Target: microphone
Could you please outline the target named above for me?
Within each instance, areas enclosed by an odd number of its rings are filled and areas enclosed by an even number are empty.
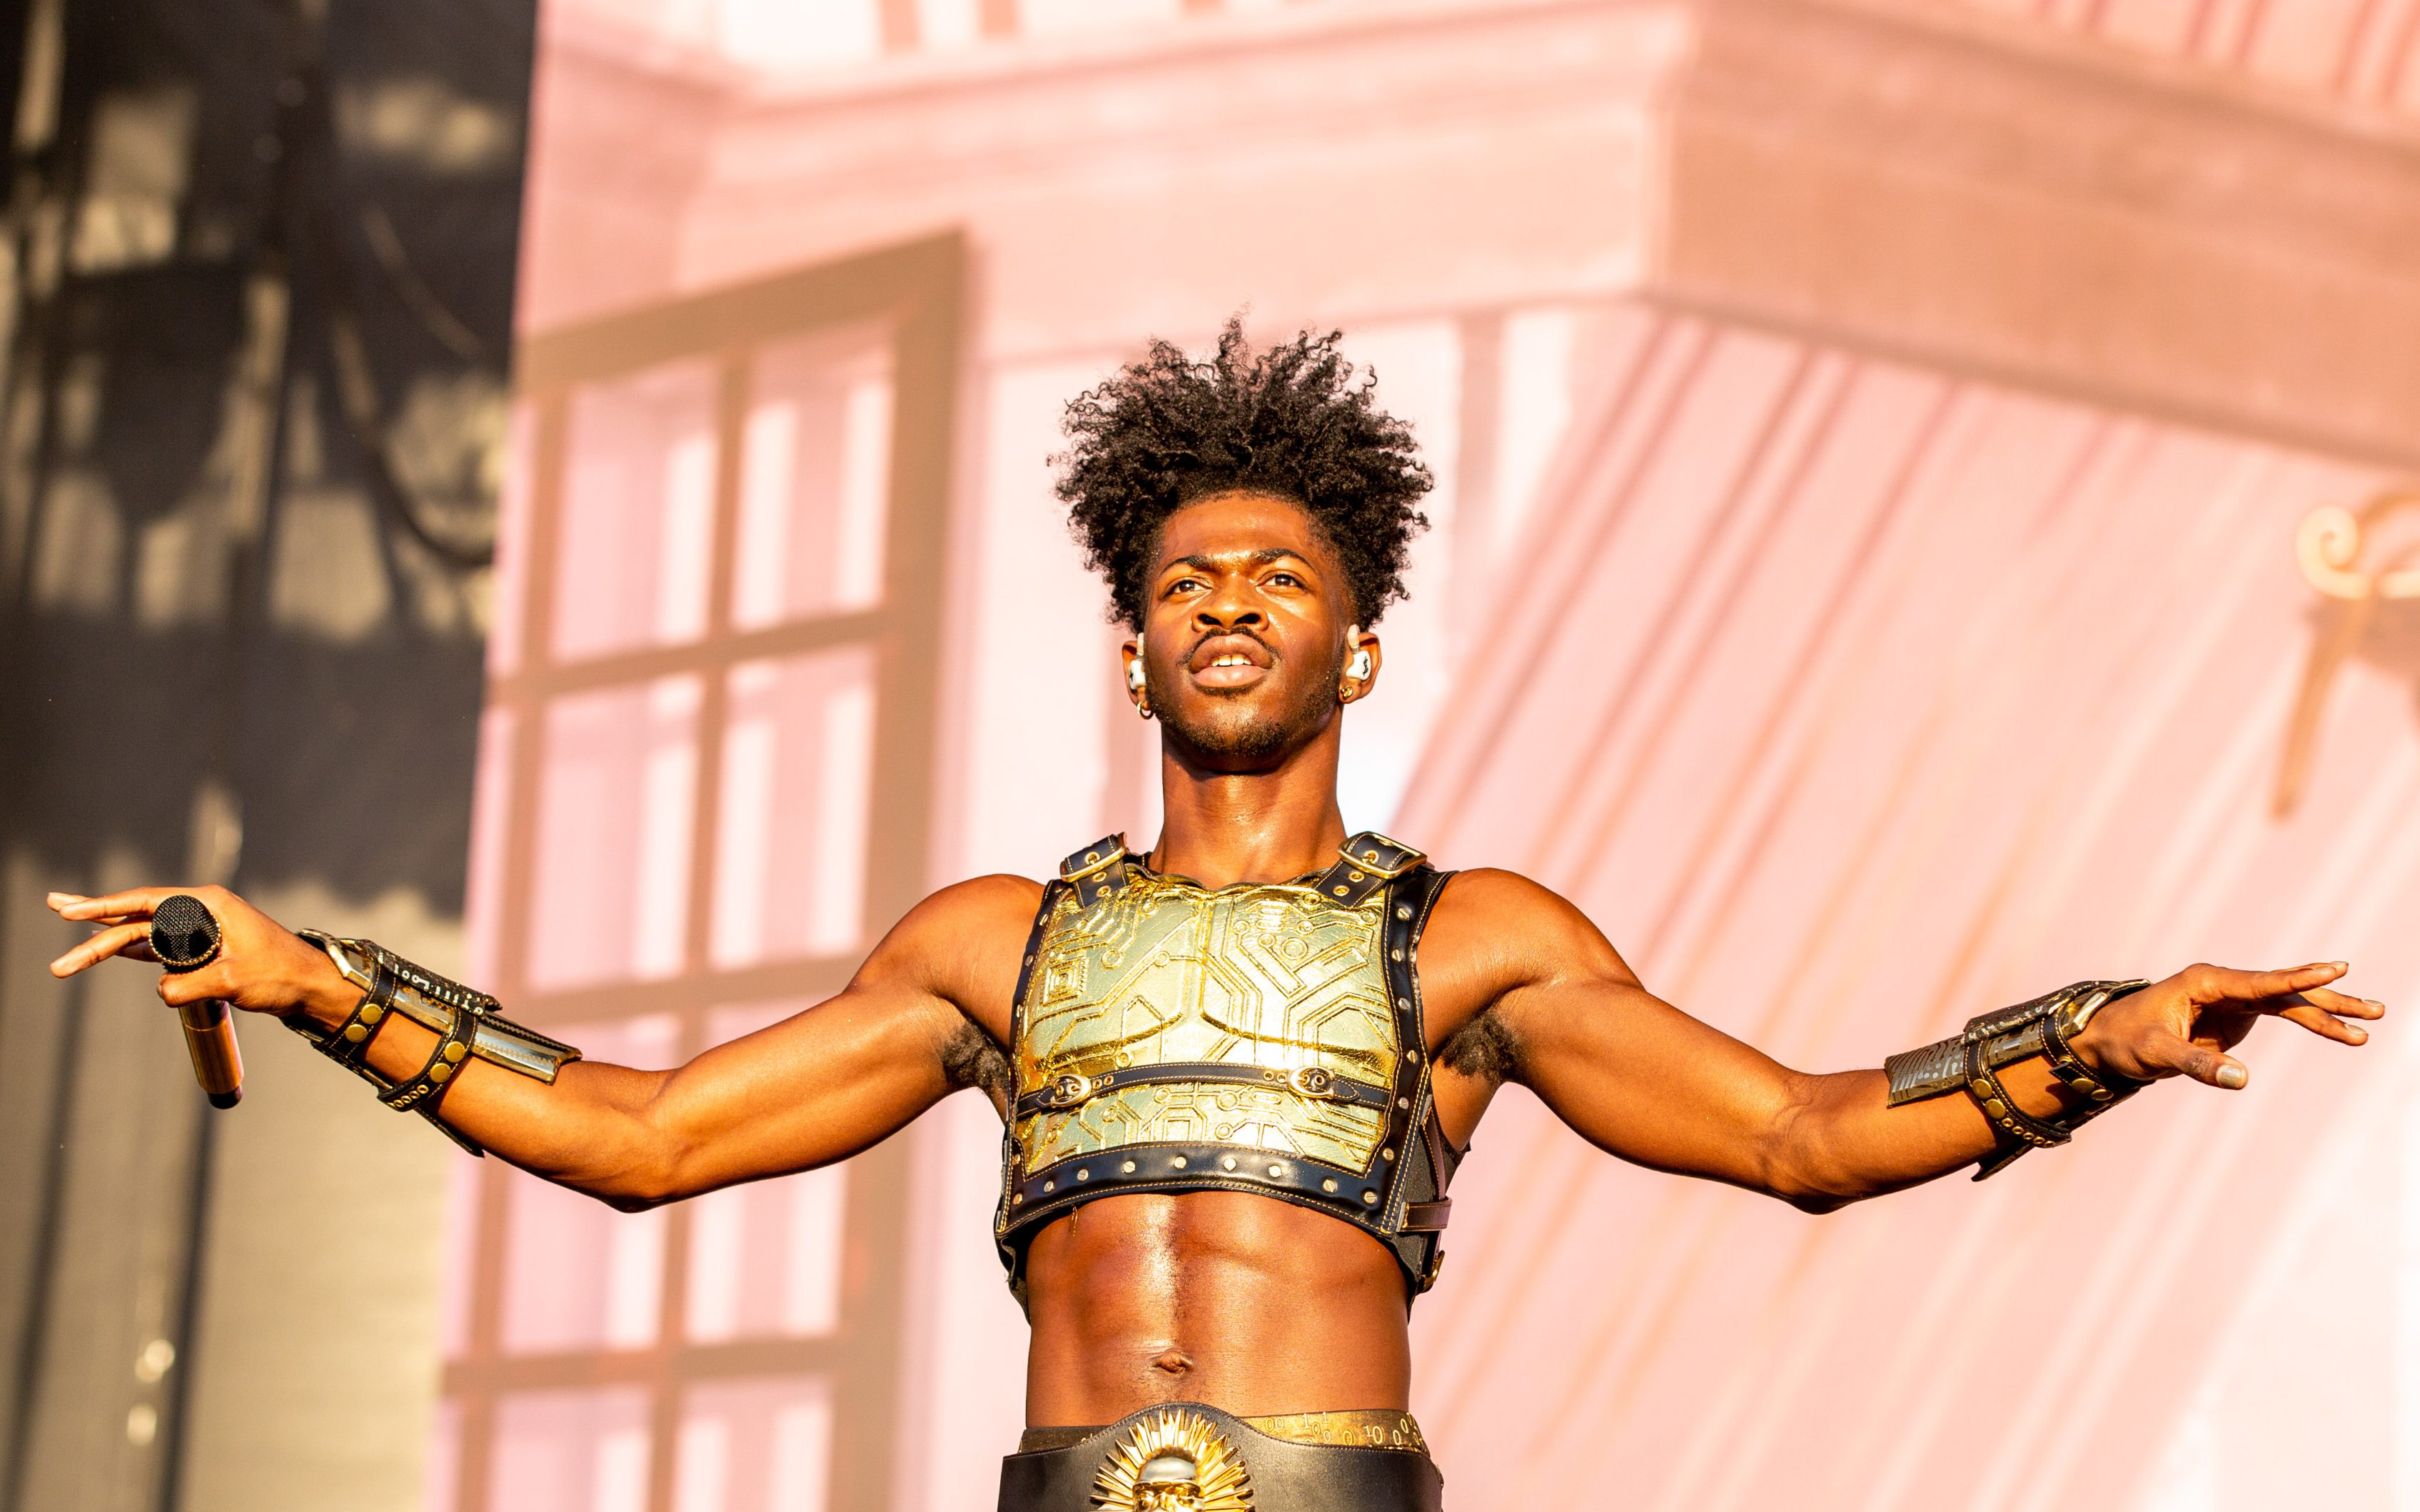
[[[201,999],[178,1009],[196,1078],[213,1108],[229,1109],[241,1099],[242,1064],[229,1007],[221,1000]],[[206,966],[219,955],[222,937],[220,923],[203,902],[188,894],[167,896],[153,912],[148,943],[155,958],[170,973],[182,974]]]

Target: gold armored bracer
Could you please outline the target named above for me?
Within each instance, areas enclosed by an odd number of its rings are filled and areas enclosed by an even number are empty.
[[[1980,1160],[1974,1180],[1982,1180],[1997,1173],[2030,1149],[2068,1144],[2076,1129],[2149,1084],[2085,1063],[2073,1051],[2071,1042],[2104,1006],[2150,985],[2144,979],[2082,981],[2030,1001],[1973,1018],[1959,1036],[1886,1058],[1887,1105],[1894,1107],[1956,1092],[1969,1094],[1994,1130],[1995,1150]],[[2033,1116],[2010,1095],[1998,1073],[2009,1066],[2039,1056],[2072,1096],[2072,1107],[2044,1119]]]
[[[336,968],[363,994],[347,1019],[334,1029],[322,1030],[301,1012],[287,1016],[286,1022],[320,1052],[373,1083],[383,1104],[399,1112],[417,1112],[474,1157],[486,1153],[476,1142],[442,1119],[443,1099],[467,1061],[473,1057],[551,1084],[564,1065],[582,1058],[579,1050],[504,1017],[495,998],[427,970],[375,943],[304,928],[299,935],[324,952]],[[437,1040],[417,1075],[391,1083],[367,1063],[371,1045],[386,1022],[400,1015],[436,1033]]]
[[[1020,1302],[1026,1250],[1042,1226],[1090,1199],[1130,1192],[1249,1191],[1329,1213],[1377,1236],[1395,1254],[1413,1294],[1434,1282],[1450,1204],[1444,1193],[1456,1158],[1435,1124],[1416,962],[1418,939],[1444,879],[1419,852],[1371,833],[1352,836],[1329,870],[1288,882],[1217,888],[1153,871],[1113,836],[1071,856],[1046,890],[1017,988],[997,1240]]]

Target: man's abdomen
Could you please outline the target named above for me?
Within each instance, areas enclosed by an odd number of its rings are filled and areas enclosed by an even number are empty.
[[[1032,1334],[1026,1419],[1032,1426],[1100,1426],[1157,1402],[1199,1400],[1244,1416],[1408,1407],[1409,1366],[1404,1288],[1392,1255],[1375,1239],[1349,1224],[1268,1197],[1212,1191],[1180,1195],[1142,1194],[1098,1199],[1047,1228],[1032,1243],[1030,1271]]]

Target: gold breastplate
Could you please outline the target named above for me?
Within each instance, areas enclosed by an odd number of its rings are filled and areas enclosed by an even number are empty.
[[[1352,909],[1330,905],[1305,884],[1248,885],[1209,893],[1192,883],[1145,873],[1091,911],[1065,906],[1047,929],[1015,1061],[1019,1083],[1038,1088],[1108,1080],[1109,1088],[1070,1106],[1042,1109],[1022,1121],[1017,1139],[1029,1167],[1142,1144],[1210,1142],[1313,1157],[1328,1164],[1364,1170],[1378,1152],[1385,1121],[1382,1109],[1305,1094],[1296,1083],[1338,1078],[1386,1087],[1402,1048],[1380,961],[1381,904],[1374,898]],[[1162,1082],[1120,1087],[1115,1071],[1165,1065],[1218,1065],[1268,1074],[1266,1083]]]
[[[1343,861],[1319,877],[1213,890],[1148,870],[1108,841],[1070,858],[1071,873],[1047,894],[1018,993],[1000,1232],[1013,1276],[1020,1275],[1024,1245],[1043,1224],[1084,1201],[1123,1192],[1251,1191],[1330,1211],[1392,1240],[1413,1221],[1442,1220],[1442,1173],[1406,1182],[1408,1166],[1433,1163],[1435,1140],[1423,1138],[1430,1091],[1413,959],[1419,927],[1440,880],[1417,852],[1367,834],[1348,842]],[[1417,1269],[1433,1272],[1426,1243]]]

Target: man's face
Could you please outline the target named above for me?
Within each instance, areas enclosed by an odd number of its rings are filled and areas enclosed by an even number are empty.
[[[1179,755],[1211,771],[1249,772],[1275,766],[1326,729],[1341,702],[1359,696],[1375,678],[1376,637],[1362,634],[1349,647],[1351,595],[1336,558],[1303,508],[1272,495],[1241,491],[1206,496],[1172,515],[1162,530],[1156,568],[1145,586],[1143,659],[1149,704]],[[1369,651],[1368,677],[1347,677],[1347,664],[1355,650]]]

